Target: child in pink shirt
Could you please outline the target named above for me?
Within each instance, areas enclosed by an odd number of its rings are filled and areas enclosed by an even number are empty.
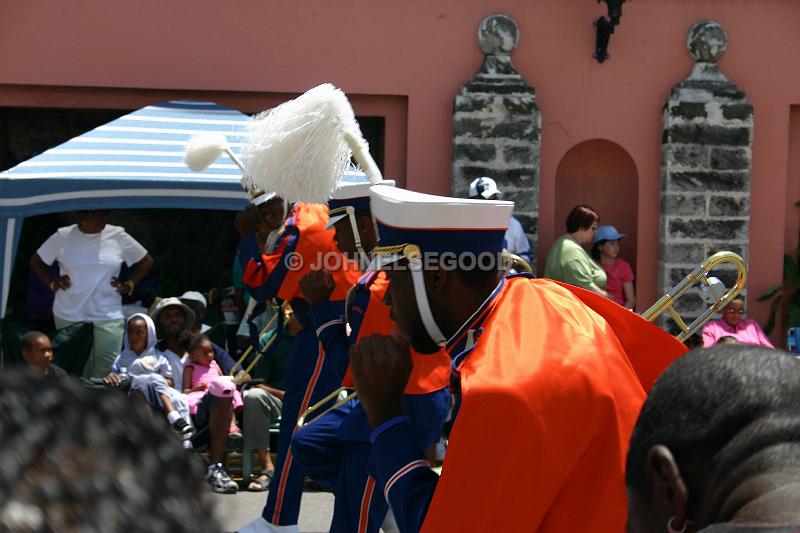
[[[218,364],[214,359],[214,352],[212,342],[204,335],[193,334],[181,339],[188,353],[189,359],[184,366],[183,382],[184,392],[187,396],[190,413],[195,415],[202,398],[209,392],[216,396],[214,390],[224,390],[231,391],[232,403],[234,412],[240,412],[243,408],[243,403],[240,393],[233,384],[232,379],[228,376],[224,376]],[[240,432],[233,419],[231,423],[230,432]]]
[[[627,308],[633,310],[635,306],[635,293],[633,284],[634,276],[631,266],[628,262],[618,257],[620,248],[619,240],[628,236],[620,233],[612,225],[603,225],[598,228],[592,241],[592,256],[595,260],[604,270],[607,276],[606,289],[610,298]]]

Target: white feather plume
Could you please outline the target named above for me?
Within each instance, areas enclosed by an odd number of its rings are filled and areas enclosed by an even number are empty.
[[[194,171],[201,171],[205,169],[218,159],[222,153],[229,149],[228,141],[225,136],[221,134],[204,134],[194,136],[190,138],[185,149],[184,160],[188,167]]]
[[[243,158],[247,176],[253,180],[255,186],[263,190],[273,191],[286,200],[319,203],[327,202],[347,168],[351,157],[351,149],[345,137],[363,139],[351,105],[342,91],[329,84],[324,84],[311,89],[296,99],[284,103],[259,115],[253,120],[249,137],[243,149]]]

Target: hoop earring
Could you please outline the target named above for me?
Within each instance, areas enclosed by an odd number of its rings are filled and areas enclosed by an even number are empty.
[[[685,533],[688,526],[688,519],[680,530],[676,529],[673,524],[677,517],[673,516],[668,520],[667,527],[668,533]]]

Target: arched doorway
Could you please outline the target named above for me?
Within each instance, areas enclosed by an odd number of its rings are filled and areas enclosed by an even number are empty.
[[[626,150],[616,143],[602,139],[593,139],[574,146],[561,159],[556,172],[556,197],[555,224],[557,236],[565,231],[564,222],[570,210],[576,205],[587,204],[597,211],[601,218],[600,224],[610,224],[629,237],[622,243],[620,256],[631,264],[636,273],[637,224],[638,210],[638,173],[635,163]]]

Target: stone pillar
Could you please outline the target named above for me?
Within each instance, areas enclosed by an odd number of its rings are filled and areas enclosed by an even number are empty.
[[[687,79],[673,88],[664,109],[664,124],[662,147],[659,288],[664,293],[707,257],[718,251],[729,250],[741,254],[747,261],[750,205],[751,149],[753,138],[753,108],[742,91],[722,74],[717,63],[727,47],[727,36],[723,28],[715,21],[700,21],[688,33],[687,47],[695,62],[692,72]],[[697,293],[685,296],[677,309],[693,320],[705,307]],[[735,277],[735,272],[727,271],[718,276],[730,286]]]
[[[507,15],[495,14],[484,19],[478,29],[478,43],[485,56],[479,72],[463,87],[455,98],[453,118],[452,191],[454,196],[467,197],[469,183],[476,178],[486,176],[495,179],[504,199],[515,201],[515,214],[524,228],[535,252],[538,232],[538,214],[541,114],[535,100],[535,91],[512,66],[511,57],[519,42],[519,30],[515,21]]]

